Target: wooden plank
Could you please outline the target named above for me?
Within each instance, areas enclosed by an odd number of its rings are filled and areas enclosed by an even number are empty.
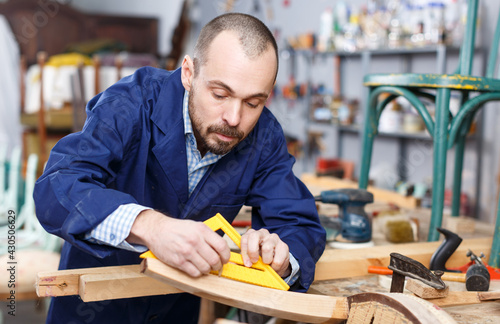
[[[302,181],[311,191],[315,191],[312,189],[327,190],[345,188],[358,188],[358,183],[353,181],[326,176],[319,177],[313,174],[304,174],[300,177]],[[404,196],[394,191],[377,188],[372,186],[368,186],[367,190],[373,194],[375,201],[381,201],[394,204],[400,207],[407,208],[415,208],[420,206],[420,200],[414,197],[409,196],[409,197]]]
[[[117,266],[64,270],[49,272],[41,272],[37,274],[36,289],[38,297],[52,297],[61,296],[80,295],[84,301],[93,301],[120,298],[152,295],[172,293],[178,293],[179,291],[172,287],[156,281],[140,273],[140,264],[135,265]]]
[[[372,265],[379,266],[388,266],[390,259],[390,253],[395,252],[402,254],[418,261],[428,268],[431,256],[442,242],[423,242],[421,243],[413,243],[388,245],[346,250],[334,249],[326,249],[316,266],[315,280],[327,280],[368,275],[368,266]],[[445,266],[449,268],[462,266],[471,260],[467,258],[466,254],[469,249],[473,251],[482,251],[488,258],[491,250],[492,237],[484,238],[464,239],[461,244],[449,259]]]
[[[447,286],[443,289],[437,289],[426,284],[419,280],[411,278],[407,278],[405,288],[413,293],[417,296],[424,299],[443,298],[447,296],[449,292],[449,286]]]
[[[103,267],[75,269],[46,272],[40,272],[37,274],[36,287],[36,292],[39,297],[50,297],[61,296],[78,295],[79,291],[79,284],[80,276],[86,274],[97,274],[114,273],[122,269],[126,269],[132,271],[139,272],[140,268],[140,265],[131,265],[127,266]]]
[[[198,278],[194,278],[155,259],[148,258],[142,261],[142,269],[145,274],[189,293],[235,307],[244,309],[266,315],[287,319],[312,323],[339,323],[347,319],[348,311],[347,299],[343,297],[337,297],[306,294],[279,290],[252,285],[212,275],[206,275]]]
[[[91,274],[81,275],[79,283],[79,294],[84,302],[108,300],[123,298],[128,298],[146,296],[161,295],[175,293],[181,293],[181,291],[171,286],[140,273],[123,269],[120,269],[120,271],[115,273],[95,274]]]
[[[454,306],[465,305],[478,304],[485,301],[494,300],[500,300],[500,291],[479,292],[469,291],[450,291],[447,296],[443,298],[426,299],[430,302],[438,306],[443,307],[449,307]]]
[[[466,306],[457,306],[447,307],[443,309],[454,318],[458,324],[487,324],[500,323],[500,301],[494,301],[490,302]]]

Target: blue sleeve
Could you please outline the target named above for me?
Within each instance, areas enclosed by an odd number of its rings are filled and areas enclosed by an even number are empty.
[[[108,246],[94,244],[84,239],[85,234],[93,229],[121,205],[139,202],[131,195],[116,189],[117,183],[133,170],[122,167],[123,161],[127,159],[127,153],[134,150],[141,133],[140,108],[143,103],[136,83],[132,77],[127,81],[115,85],[90,101],[87,108],[87,119],[83,131],[68,135],[59,141],[52,150],[44,172],[35,184],[34,195],[37,216],[41,224],[47,231],[60,237],[77,247],[97,257],[106,257],[112,252]]]
[[[291,253],[299,263],[300,269],[300,275],[299,279],[292,288],[298,291],[306,291],[314,279],[315,265],[325,249],[326,241],[326,232],[320,223],[314,198],[306,187],[293,173],[292,168],[295,160],[288,152],[281,126],[276,122],[270,124],[266,132],[261,135],[257,142],[261,152],[258,169],[252,187],[247,204],[252,206],[252,226],[257,229],[264,227],[271,232],[277,233],[280,237],[289,247]]]

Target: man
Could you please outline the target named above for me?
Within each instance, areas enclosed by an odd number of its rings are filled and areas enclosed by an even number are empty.
[[[217,17],[203,28],[195,48],[193,60],[187,55],[180,69],[171,72],[145,67],[114,85],[90,101],[87,107],[87,119],[83,131],[63,138],[53,149],[44,173],[37,182],[34,195],[39,220],[48,231],[64,238],[66,242],[62,250],[61,269],[133,264],[140,262],[139,253],[149,249],[162,261],[195,277],[220,269],[228,260],[230,252],[224,240],[201,222],[220,212],[230,223],[244,204],[252,207],[252,229],[243,235],[241,244],[245,265],[250,266],[261,255],[264,262],[269,264],[298,291],[306,291],[314,278],[315,263],[324,250],[325,233],[319,222],[313,198],[306,188],[292,173],[293,158],[288,154],[282,128],[264,105],[272,90],[278,69],[277,47],[271,32],[258,20],[245,14],[228,14]],[[147,321],[162,323],[197,323],[199,299],[187,293],[84,304],[76,297],[61,297],[53,299],[48,318],[48,323],[143,323]]]

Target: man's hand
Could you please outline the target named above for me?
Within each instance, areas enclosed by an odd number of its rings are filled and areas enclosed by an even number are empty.
[[[268,264],[283,278],[285,278],[291,274],[291,267],[289,259],[289,250],[288,245],[281,240],[277,234],[270,234],[268,230],[262,229],[257,231],[250,229],[242,236],[241,243],[241,252],[245,266],[249,267],[254,263],[258,261],[259,256],[261,256],[264,263]]]
[[[158,259],[169,265],[185,272],[190,276],[197,277],[208,273],[212,270],[220,270],[224,264],[229,261],[230,254],[230,250],[225,240],[203,223],[190,220],[184,220],[172,218],[153,210],[145,210],[138,215],[133,225],[129,236],[126,240],[130,243],[145,245],[153,252]]]

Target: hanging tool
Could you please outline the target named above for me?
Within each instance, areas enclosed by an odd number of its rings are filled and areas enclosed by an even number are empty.
[[[224,264],[221,271],[213,271],[210,273],[226,278],[256,285],[283,290],[288,290],[289,286],[285,282],[275,271],[270,265],[264,263],[259,256],[259,260],[250,267],[244,266],[242,255],[231,251],[230,259],[228,263]],[[240,249],[241,236],[227,221],[221,214],[217,213],[216,215],[203,222],[214,231],[222,230]],[[141,254],[141,258],[158,258],[150,251]]]
[[[436,289],[445,289],[446,285],[441,278],[443,271],[438,270],[433,273],[422,264],[415,260],[398,253],[391,253],[390,265],[387,267],[393,271],[393,276],[391,284],[390,292],[397,292],[402,293],[404,289],[405,276],[407,276],[418,280]]]
[[[346,189],[330,190],[321,192],[320,195],[315,197],[315,200],[323,203],[336,204],[339,206],[339,218],[341,218],[342,222],[340,234],[343,240],[354,243],[370,242],[372,235],[372,225],[371,219],[366,213],[364,209],[365,205],[373,202],[373,194],[363,189],[354,189],[350,188]]]
[[[468,267],[466,274],[466,280],[465,282],[467,291],[488,291],[490,282],[490,275],[487,268],[484,264],[481,259],[485,256],[482,252],[479,257],[474,254],[470,249],[467,253],[467,256],[470,257],[472,264]]]

